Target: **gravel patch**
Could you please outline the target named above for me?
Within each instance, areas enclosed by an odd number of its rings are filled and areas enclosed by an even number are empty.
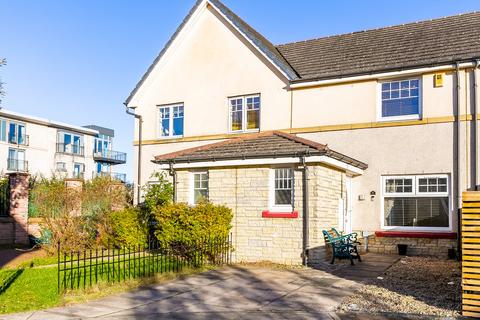
[[[443,260],[430,257],[404,257],[387,270],[385,274],[369,282],[353,295],[349,297],[340,305],[339,310],[350,312],[354,311],[372,313],[383,313],[388,312],[443,316],[459,316],[461,308],[461,271],[459,261]]]

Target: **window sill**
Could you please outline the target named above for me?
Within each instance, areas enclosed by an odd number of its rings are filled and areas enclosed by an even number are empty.
[[[379,123],[392,122],[411,121],[418,121],[422,120],[422,119],[421,115],[417,114],[418,115],[409,115],[401,116],[381,117],[377,119]]]
[[[275,212],[267,210],[264,210],[262,213],[262,217],[265,218],[298,218],[298,211],[286,212]]]
[[[457,239],[457,232],[444,232],[434,231],[430,232],[426,231],[375,231],[375,237],[388,237],[411,238],[419,238],[442,239]]]

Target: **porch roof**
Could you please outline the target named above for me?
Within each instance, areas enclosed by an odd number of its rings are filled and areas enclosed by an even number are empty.
[[[367,168],[367,164],[338,152],[329,149],[327,145],[319,143],[290,134],[278,131],[270,131],[252,134],[248,134],[244,136],[206,145],[191,148],[156,156],[153,161],[157,164],[207,162],[230,160],[263,159],[321,156],[325,156],[363,170]]]

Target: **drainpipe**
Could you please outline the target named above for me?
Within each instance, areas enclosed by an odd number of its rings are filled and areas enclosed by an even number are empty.
[[[460,131],[460,89],[461,91],[460,82],[460,65],[457,61],[456,66],[456,105],[455,107],[457,116],[455,119],[456,147],[455,145],[455,162],[456,188],[455,196],[457,208],[457,247],[458,257],[462,256],[461,255],[461,219],[461,190],[460,167],[460,146],[461,142]]]
[[[139,124],[138,129],[139,127],[138,136],[139,140],[138,149],[137,170],[137,204],[140,203],[141,187],[141,169],[142,139],[142,122],[143,124],[142,116],[135,113],[135,112],[131,111],[131,108],[129,107],[125,104],[126,109],[126,113],[130,115],[135,117],[139,122]]]
[[[478,131],[478,86],[477,70],[480,66],[480,60],[476,60],[474,69],[473,70],[473,115],[474,119],[473,124],[474,122],[474,169],[475,174],[472,176],[474,177],[473,182],[474,190],[478,190],[478,174],[479,170],[478,157],[479,146]]]
[[[308,166],[306,165],[305,156],[300,157],[300,161],[303,167],[302,183],[303,191],[303,239],[302,264],[306,266],[308,262],[308,258],[309,236],[309,198],[308,183],[309,179],[308,174]]]
[[[170,162],[169,165],[169,173],[171,177],[172,175],[173,185],[173,202],[176,203],[177,201],[177,176],[176,172],[173,167],[173,162]]]

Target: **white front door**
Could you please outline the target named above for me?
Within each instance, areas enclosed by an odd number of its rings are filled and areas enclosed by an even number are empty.
[[[352,231],[352,202],[353,198],[352,193],[352,178],[347,176],[346,179],[346,191],[344,215],[344,222],[343,224],[345,233],[351,233]]]

